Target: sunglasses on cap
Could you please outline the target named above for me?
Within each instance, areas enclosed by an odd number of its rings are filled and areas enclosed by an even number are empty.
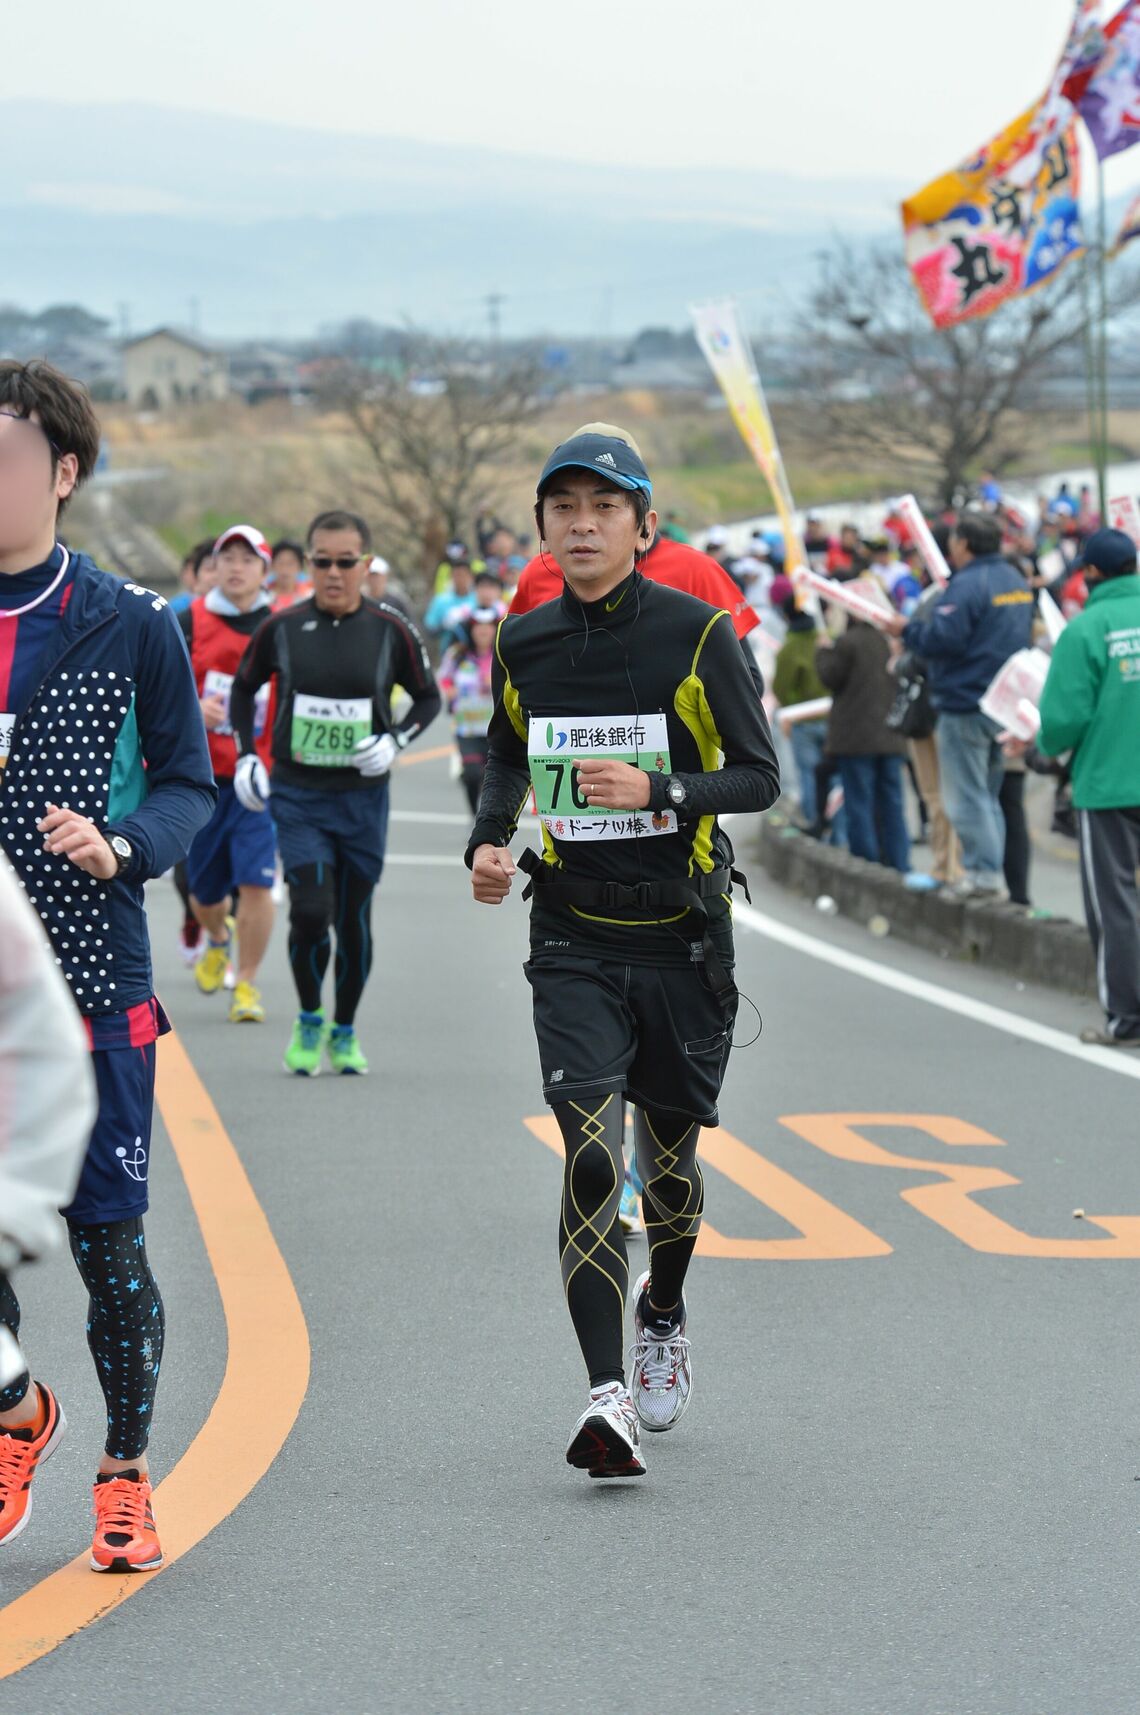
[[[327,571],[335,566],[339,570],[347,572],[359,565],[363,559],[372,557],[362,553],[355,555],[344,555],[333,557],[326,555],[309,556],[309,564],[316,571]]]

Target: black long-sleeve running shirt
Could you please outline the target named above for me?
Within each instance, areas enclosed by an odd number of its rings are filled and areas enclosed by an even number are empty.
[[[543,861],[563,879],[600,882],[683,881],[724,866],[732,850],[716,821],[719,814],[763,811],[779,796],[779,772],[768,724],[729,615],[679,591],[651,582],[636,572],[599,602],[581,603],[573,593],[503,622],[497,638],[488,762],[476,821],[465,856],[469,866],[479,844],[509,845],[530,786],[535,784],[543,827]],[[538,885],[532,912],[532,943],[536,948],[613,949],[632,959],[684,963],[693,957],[686,911],[669,924],[640,912],[606,915],[556,907]],[[639,812],[590,811],[570,761],[599,756],[624,760],[650,773],[650,806]],[[685,804],[674,811],[665,787],[675,777],[685,787]],[[709,918],[724,923],[730,910],[727,897],[708,901]]]
[[[272,677],[276,680],[276,707],[271,746],[273,776],[282,782],[322,790],[350,790],[368,784],[348,759],[358,737],[391,732],[405,743],[417,736],[440,712],[441,699],[425,647],[416,628],[396,609],[365,599],[356,611],[338,618],[321,610],[312,598],[270,616],[255,633],[241,661],[231,691],[231,718],[239,756],[253,749],[254,701],[257,690]],[[397,685],[412,697],[412,705],[398,725],[392,721],[391,696]]]

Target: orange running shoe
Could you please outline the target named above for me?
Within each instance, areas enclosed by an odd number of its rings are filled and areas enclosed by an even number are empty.
[[[95,1571],[124,1573],[147,1571],[162,1566],[163,1554],[157,1537],[151,1501],[152,1485],[136,1469],[120,1473],[98,1475],[93,1493],[96,1524],[90,1567]]]
[[[32,1506],[31,1484],[39,1465],[48,1458],[58,1445],[66,1428],[66,1421],[58,1401],[50,1389],[38,1382],[32,1384],[37,1388],[40,1402],[40,1417],[28,1427],[0,1433],[0,1544],[5,1544],[17,1537],[27,1524]]]

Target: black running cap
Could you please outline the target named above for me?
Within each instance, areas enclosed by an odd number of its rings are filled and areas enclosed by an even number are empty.
[[[620,488],[630,491],[640,490],[648,496],[652,495],[651,479],[640,457],[626,442],[617,438],[590,433],[577,435],[556,447],[546,462],[538,482],[537,493],[541,497],[554,475],[561,470],[572,468],[592,471]]]
[[[1111,528],[1102,528],[1089,535],[1074,565],[1074,570],[1086,568],[1095,569],[1108,578],[1130,574],[1137,569],[1137,547],[1130,537],[1122,531]]]

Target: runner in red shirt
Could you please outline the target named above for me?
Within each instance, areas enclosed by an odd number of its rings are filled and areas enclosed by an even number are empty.
[[[757,615],[746,601],[741,591],[715,559],[702,552],[658,533],[643,558],[638,559],[638,569],[649,579],[673,587],[730,613],[738,638],[742,640],[761,623]],[[511,615],[526,612],[562,595],[564,584],[562,572],[551,557],[541,552],[525,566],[509,608]],[[625,431],[610,425],[594,423],[575,431],[573,438],[586,433],[607,435],[624,441],[640,454],[632,437]]]
[[[643,559],[639,559],[639,568],[647,578],[690,594],[730,613],[738,638],[742,639],[760,624],[758,616],[746,601],[740,589],[714,559],[693,547],[676,542],[658,533]],[[562,594],[564,580],[560,570],[553,560],[541,554],[531,560],[520,575],[518,587],[509,609],[510,614],[524,613]]]

